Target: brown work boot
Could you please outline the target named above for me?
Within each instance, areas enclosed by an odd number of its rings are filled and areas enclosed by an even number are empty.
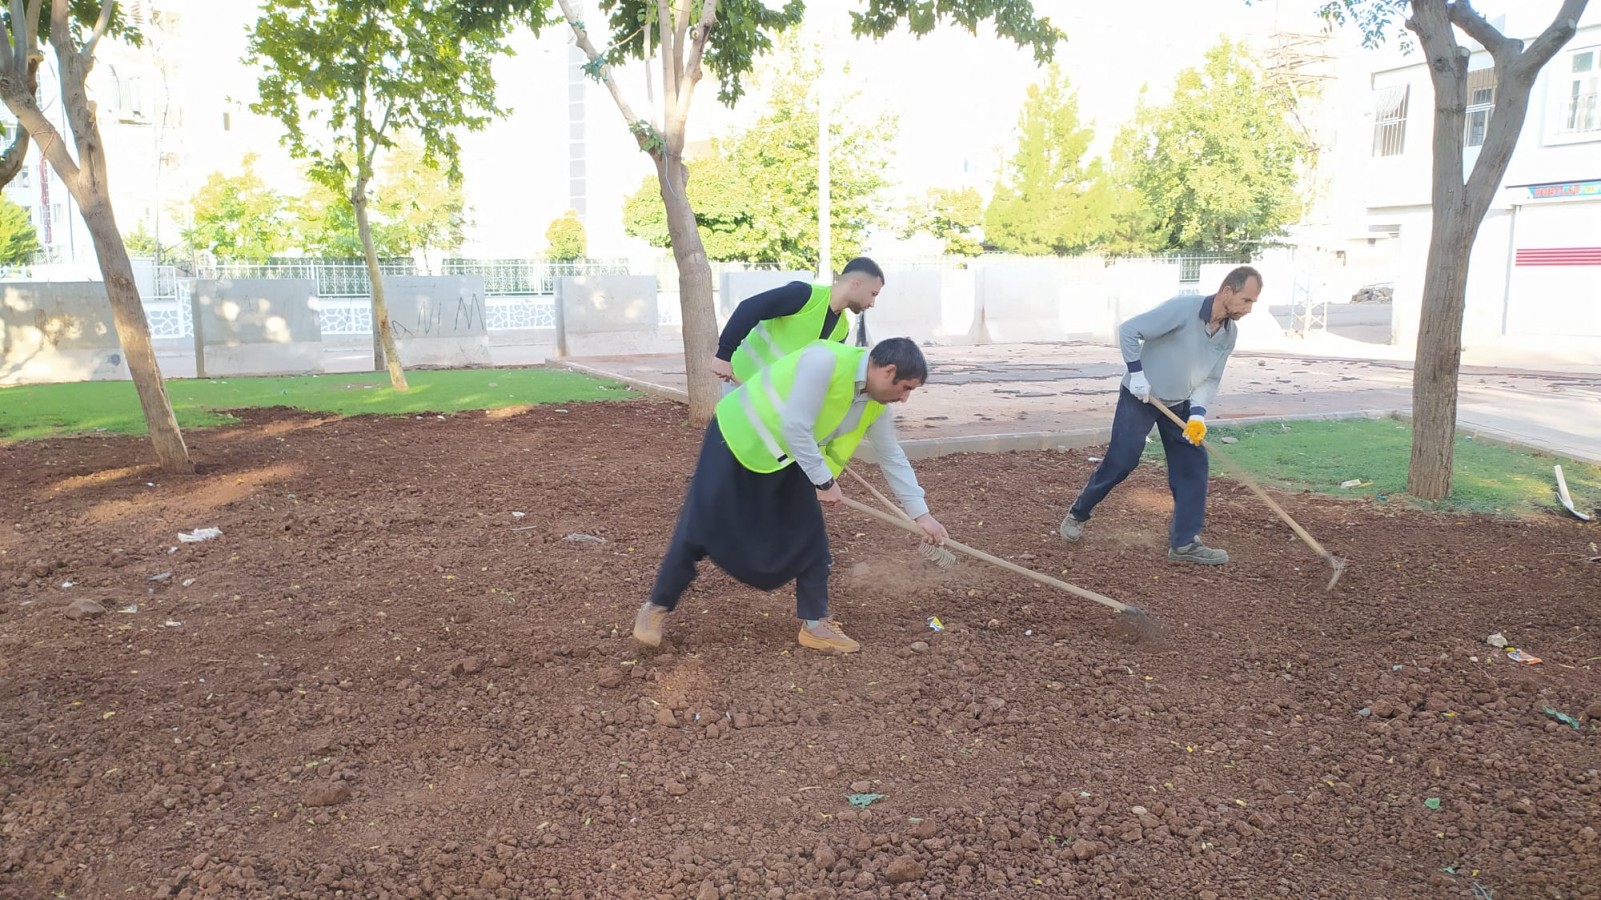
[[[661,644],[663,626],[670,609],[646,601],[636,614],[633,631],[635,639],[648,646],[655,647]]]
[[[840,623],[830,618],[820,619],[816,626],[807,626],[803,623],[798,636],[799,643],[805,647],[831,653],[842,654],[857,652],[860,648],[860,644],[845,634]]]

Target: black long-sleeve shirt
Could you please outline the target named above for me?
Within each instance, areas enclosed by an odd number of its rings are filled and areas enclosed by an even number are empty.
[[[745,299],[736,308],[721,333],[716,358],[731,362],[732,355],[748,335],[761,321],[795,314],[805,307],[811,297],[812,285],[802,281],[794,281],[781,287],[768,290]],[[836,327],[840,313],[830,309],[825,315],[818,338],[827,338]]]

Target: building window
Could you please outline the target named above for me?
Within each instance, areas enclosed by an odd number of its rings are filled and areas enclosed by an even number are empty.
[[[1601,132],[1601,112],[1598,108],[1598,96],[1601,92],[1601,48],[1590,48],[1570,53],[1567,72],[1553,82],[1561,92],[1561,111],[1557,130],[1559,134],[1576,135]]]
[[[1496,81],[1494,69],[1483,69],[1468,73],[1465,147],[1482,147],[1486,137],[1488,124],[1494,108]]]
[[[1375,121],[1372,156],[1385,157],[1400,155],[1404,150],[1409,85],[1381,88],[1375,92]]]

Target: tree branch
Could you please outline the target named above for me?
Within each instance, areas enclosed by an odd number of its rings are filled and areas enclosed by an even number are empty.
[[[57,51],[58,57],[67,56],[75,56],[76,50],[72,44],[68,3],[64,0],[52,0],[51,11],[51,26],[50,43]],[[64,58],[60,61],[66,62]]]
[[[1565,0],[1551,23],[1520,56],[1515,64],[1520,68],[1537,73],[1576,33],[1579,21],[1587,4],[1587,0]]]
[[[1434,92],[1432,155],[1435,174],[1433,201],[1437,209],[1452,199],[1441,195],[1443,176],[1458,188],[1464,184],[1462,151],[1463,131],[1465,123],[1467,51],[1457,42],[1445,0],[1411,0],[1412,14],[1405,25],[1418,36],[1423,49]]]
[[[601,58],[581,21],[576,15],[570,0],[557,0],[564,17],[573,33],[578,46],[584,53],[587,59],[592,62]],[[600,78],[607,87],[627,124],[631,127],[638,119],[614,78],[609,64],[600,67]],[[648,135],[635,132],[635,136],[642,149],[654,157],[660,152],[647,147]]]
[[[37,105],[35,98],[29,96],[13,110],[20,124],[40,147],[42,156],[46,158],[70,190],[78,182],[79,168],[54,126],[44,115]]]
[[[670,134],[676,129],[681,141],[683,125],[687,118],[693,87],[700,80],[702,73],[701,64],[706,43],[716,22],[717,0],[705,0],[702,18],[690,32],[692,43],[691,50],[684,66],[682,82],[674,116],[675,122],[667,125]]]
[[[662,59],[664,109],[669,108],[676,99],[680,72],[679,49],[682,43],[676,39],[672,19],[672,12],[669,0],[657,0],[656,4],[659,47]]]
[[[31,48],[29,37],[33,20],[25,17],[23,0],[10,0],[9,47],[11,51],[7,71],[23,72],[28,52]],[[35,0],[35,14],[37,0]]]
[[[676,74],[678,80],[682,81],[684,73],[683,66],[683,58],[680,54],[679,48],[683,48],[690,22],[691,6],[689,0],[679,0],[674,26],[674,60],[677,67]]]
[[[1447,14],[1450,22],[1476,41],[1487,50],[1498,60],[1502,58],[1503,54],[1521,49],[1521,41],[1507,37],[1495,28],[1477,11],[1473,9],[1468,0],[1456,0],[1447,4]]]
[[[371,165],[389,124],[392,114],[396,107],[396,103],[392,98],[386,107],[378,128],[372,132],[373,136],[372,147],[369,151],[369,166]]]
[[[80,58],[85,65],[85,72],[92,65],[94,49],[98,41],[106,32],[108,28],[114,0],[104,0],[91,35],[80,50]]]

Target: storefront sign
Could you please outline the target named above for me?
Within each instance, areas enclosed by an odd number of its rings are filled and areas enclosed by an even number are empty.
[[[1601,179],[1593,180],[1528,185],[1528,199],[1535,200],[1566,199],[1584,197],[1594,197],[1601,198]]]

